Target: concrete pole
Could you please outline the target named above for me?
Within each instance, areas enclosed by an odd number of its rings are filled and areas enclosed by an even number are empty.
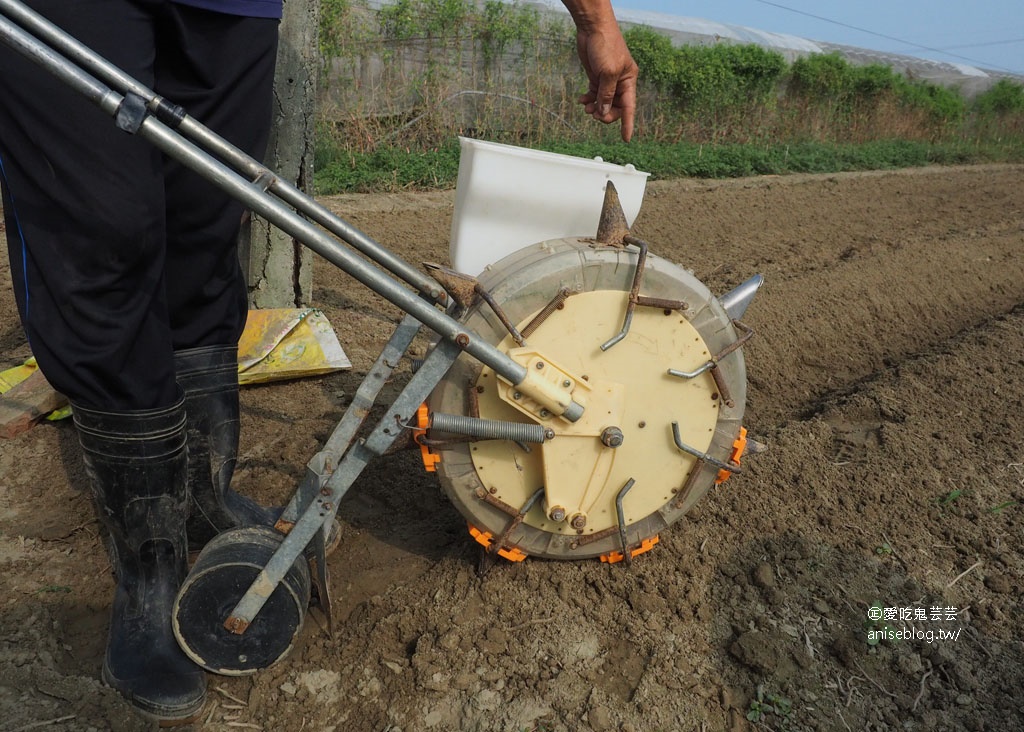
[[[313,180],[314,119],[317,69],[319,64],[317,39],[320,7],[319,0],[288,0],[284,5],[284,15],[281,25],[275,84],[274,117],[265,163],[270,168],[305,192],[312,194]],[[253,308],[303,307],[312,300],[312,275],[313,253],[257,216],[253,216],[248,226],[243,227],[240,245],[240,260],[249,285],[249,304]]]

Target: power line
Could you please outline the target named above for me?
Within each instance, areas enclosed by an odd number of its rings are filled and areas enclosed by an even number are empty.
[[[945,46],[937,50],[943,51],[967,48],[976,48],[1000,45],[1014,44],[1019,43],[1024,43],[1024,38],[1020,38],[1016,39],[994,41],[972,44],[966,44],[950,46]]]
[[[757,2],[842,27],[900,43],[921,50],[941,54],[997,70],[1005,71],[1009,73],[1017,73],[1012,70],[960,55],[949,53],[940,49],[922,45],[903,39],[856,26],[790,7],[768,0],[754,0]]]

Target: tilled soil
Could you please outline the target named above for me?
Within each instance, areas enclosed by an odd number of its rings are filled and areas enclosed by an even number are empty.
[[[338,625],[332,638],[312,613],[293,654],[253,677],[211,677],[211,701],[197,730],[509,730],[992,730],[1024,729],[1022,627],[1024,457],[1024,166],[986,166],[862,174],[652,184],[634,231],[659,255],[685,265],[720,293],[760,271],[767,280],[745,319],[759,334],[745,350],[750,387],[745,424],[769,448],[664,534],[657,548],[626,566],[529,560],[478,572],[478,552],[460,517],[410,451],[377,460],[365,471],[339,509],[342,543],[330,561]],[[112,583],[70,424],[46,423],[0,447],[0,730],[140,730],[148,727],[98,681]],[[286,499],[341,415],[400,314],[323,262],[316,267],[316,295],[355,364],[352,372],[243,390],[243,451],[235,485],[267,502]],[[326,203],[409,261],[445,261],[453,195],[443,194],[331,197]],[[0,328],[1,367],[28,355],[9,292],[7,260]]]

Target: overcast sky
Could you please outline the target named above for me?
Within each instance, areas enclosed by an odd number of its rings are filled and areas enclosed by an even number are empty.
[[[862,0],[858,2],[831,0],[664,0],[612,0],[615,9],[638,9],[699,18],[824,41],[947,61],[1024,74],[1024,0]]]

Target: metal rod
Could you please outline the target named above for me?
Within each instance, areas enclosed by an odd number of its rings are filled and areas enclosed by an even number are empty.
[[[278,586],[292,565],[317,532],[328,526],[337,512],[339,503],[355,480],[372,458],[384,453],[404,429],[396,427],[397,423],[405,423],[445,375],[458,356],[459,350],[455,344],[444,340],[437,344],[424,361],[424,365],[410,379],[398,397],[366,440],[356,442],[348,451],[312,504],[307,507],[259,575],[232,610],[224,625],[230,632],[243,633],[265,604],[274,588]]]
[[[698,458],[695,462],[683,485],[680,490],[677,498],[673,505],[673,509],[681,508],[686,496],[696,481],[705,464],[703,459]]]
[[[420,323],[411,316],[406,316],[397,327],[375,362],[361,382],[343,416],[319,452],[308,461],[306,475],[286,507],[281,519],[290,528],[327,481],[354,440],[357,432],[368,416],[382,388],[390,379],[395,368],[420,329]]]
[[[94,77],[69,64],[67,59],[44,45],[0,14],[0,41],[38,65],[46,69],[59,80],[91,101],[111,116],[115,114],[122,98]]]
[[[497,317],[518,346],[524,346],[525,342],[523,336],[509,318],[505,312],[490,293],[478,284],[475,288],[475,292],[480,296],[491,309]]]
[[[524,393],[534,397],[532,386],[523,383],[528,374],[527,369],[481,338],[468,332],[456,321],[344,247],[338,240],[330,236],[278,200],[268,194],[258,185],[244,178],[153,116],[147,116],[138,127],[136,134],[152,143],[160,150],[200,175],[344,271],[358,281],[416,318],[440,335],[492,369],[510,383],[520,387]],[[91,76],[0,17],[0,39],[56,76],[97,104],[111,115],[116,115],[125,97],[103,86]],[[571,421],[578,421],[585,409],[566,391],[558,403],[567,405],[561,414]]]
[[[719,367],[720,361],[737,350],[753,337],[755,331],[735,318],[732,322],[735,329],[741,332],[740,336],[712,358],[691,373],[675,369],[668,369],[667,373],[674,377],[692,379],[706,372],[710,371],[718,390],[721,401],[731,408],[735,406],[735,402],[732,398],[731,392],[727,382]]]
[[[729,407],[733,407],[735,403],[731,396],[729,388],[724,376],[721,372],[718,364],[715,360],[710,360],[692,372],[687,372],[674,369],[667,369],[668,375],[679,378],[692,379],[700,375],[710,371],[713,378],[721,400]]]
[[[639,306],[661,309],[668,311],[684,311],[689,310],[689,304],[685,301],[639,295],[636,298],[636,304]]]
[[[729,386],[718,364],[711,369],[711,374],[718,389],[720,399],[727,407],[732,408],[735,406],[735,402],[732,398]]]
[[[277,196],[410,285],[436,301],[445,294],[435,281],[303,193],[289,182],[191,117],[183,116],[175,120],[173,125],[177,131],[216,155],[251,180],[260,181],[263,189]],[[165,99],[17,0],[0,0],[0,14],[13,20],[38,39],[43,41],[62,56],[90,74],[114,91],[123,94],[130,92],[143,98],[150,111],[157,114],[172,107]],[[67,77],[58,75],[62,80],[69,81]],[[3,28],[5,36],[11,31]]]
[[[631,477],[617,494],[615,502],[619,534],[623,555],[627,565],[631,565],[632,556],[629,550],[626,533],[623,501],[626,495],[635,484],[635,480]]]
[[[278,201],[263,194],[257,186],[245,180],[204,152],[180,139],[165,125],[149,116],[138,133],[164,152],[195,171],[203,171],[209,180],[278,227],[300,241],[364,285],[427,325],[444,338],[455,341],[466,351],[514,384],[519,384],[526,376],[526,369],[481,339],[470,336],[461,325],[419,297],[342,247],[333,239]]]
[[[640,250],[638,256],[631,289],[629,293],[624,321],[620,332],[604,343],[600,347],[602,351],[606,351],[624,339],[630,330],[631,324],[644,274],[648,249],[648,245],[644,241],[631,236],[624,237],[624,242],[635,246]]]
[[[675,369],[668,369],[667,373],[674,377],[688,379],[692,379],[716,367],[714,360],[709,360],[694,371],[688,372]]]
[[[530,497],[520,509],[517,515],[513,517],[503,531],[486,550],[487,553],[496,553],[502,549],[513,531],[521,524],[525,517],[533,507],[544,494],[544,487],[542,486]]]
[[[707,462],[719,468],[735,474],[741,474],[742,470],[739,466],[725,463],[712,457],[706,453],[700,451],[682,442],[678,422],[673,421],[672,424],[672,429],[674,441],[677,448],[699,459]]]
[[[721,351],[715,355],[713,360],[719,362],[732,353],[744,345],[755,335],[754,330],[738,319],[735,319],[731,321],[735,329],[740,331],[741,335],[738,339],[727,346]]]

